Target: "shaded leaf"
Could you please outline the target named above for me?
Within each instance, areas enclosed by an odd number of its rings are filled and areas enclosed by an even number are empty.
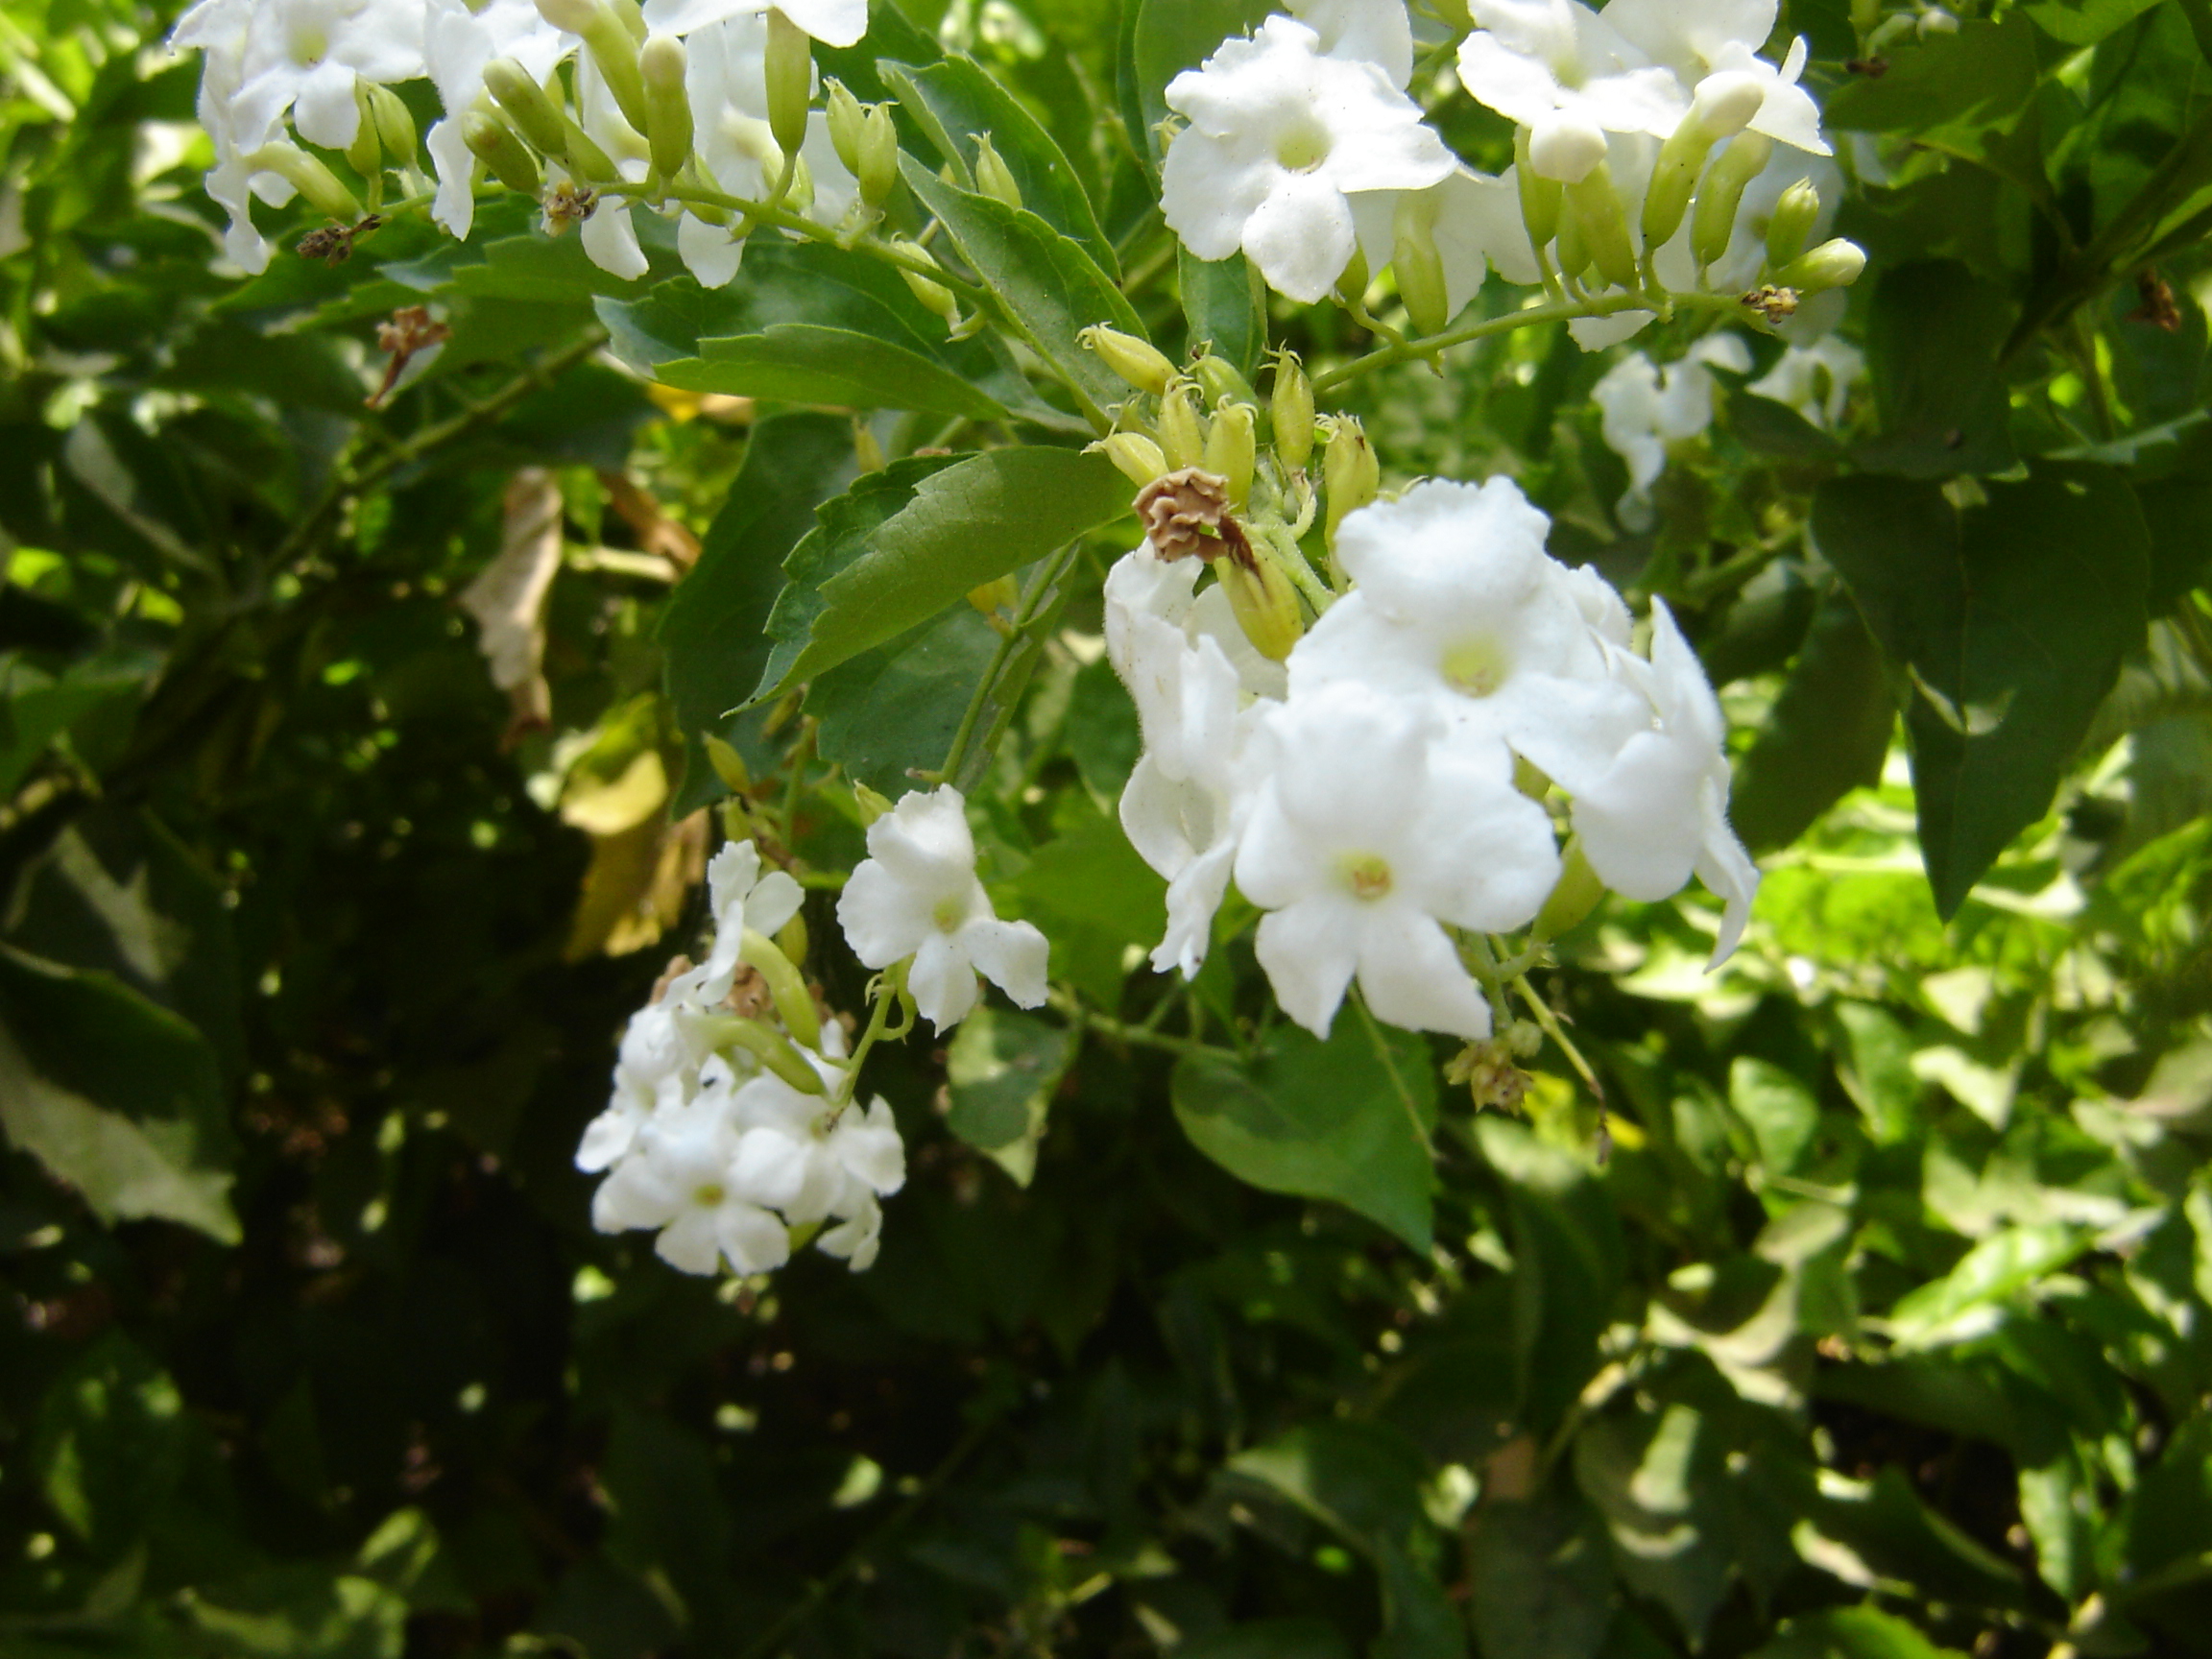
[[[2010,406],[1999,361],[2012,312],[2002,293],[1958,262],[1943,260],[1899,265],[1880,273],[1868,315],[1865,349],[1882,435],[1855,446],[1851,459],[1863,470],[1926,478],[2005,471],[2016,461],[2009,433]]]
[[[1737,762],[1728,811],[1737,833],[1754,854],[1778,849],[1794,842],[1849,790],[1878,782],[1896,721],[1895,706],[1884,676],[1880,653],[1849,596],[1838,589],[1823,599],[1804,644],[1750,749]]]

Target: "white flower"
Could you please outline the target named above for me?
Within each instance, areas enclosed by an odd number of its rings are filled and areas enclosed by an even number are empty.
[[[1368,62],[1382,70],[1396,88],[1407,88],[1413,67],[1414,44],[1409,15],[1404,0],[1287,0],[1286,10],[1297,20],[1314,31],[1323,56]]]
[[[774,0],[773,9],[767,0],[646,0],[643,10],[644,20],[654,33],[682,36],[732,19],[762,18],[768,10],[778,10],[811,37],[832,47],[849,47],[857,43],[867,32],[867,0]]]
[[[853,872],[838,903],[838,920],[861,963],[878,970],[912,956],[907,984],[919,1010],[941,1032],[959,1022],[978,1000],[977,972],[1003,989],[1020,1007],[1036,1007],[1046,999],[1048,942],[1030,923],[998,921],[975,872],[975,852],[960,791],[947,784],[930,793],[910,793],[867,830],[869,858]]]
[[[578,56],[575,67],[578,123],[630,183],[643,180],[652,169],[647,142],[623,117],[593,58],[587,52]],[[580,238],[590,262],[621,279],[633,281],[646,275],[651,267],[639,242],[635,222],[636,204],[627,196],[603,195],[581,226]],[[567,178],[564,168],[547,164],[548,180],[558,183]]]
[[[1836,336],[1824,337],[1808,346],[1788,348],[1767,374],[1745,387],[1750,394],[1791,406],[1816,427],[1833,430],[1841,421],[1851,392],[1866,372],[1863,355],[1854,347]]]
[[[1657,713],[1657,725],[1627,741],[1611,770],[1575,794],[1572,821],[1592,867],[1607,886],[1633,900],[1655,902],[1680,889],[1694,872],[1726,903],[1723,922],[1712,961],[1716,967],[1736,948],[1747,920],[1760,874],[1725,821],[1729,783],[1724,717],[1700,664],[1663,602],[1654,599],[1650,662],[1634,664]]]
[[[1635,531],[1648,528],[1651,521],[1649,489],[1665,469],[1669,445],[1699,436],[1710,427],[1714,413],[1714,380],[1708,369],[1713,365],[1744,373],[1751,366],[1748,349],[1736,334],[1719,334],[1696,343],[1683,359],[1662,371],[1641,352],[1627,354],[1601,378],[1591,394],[1601,411],[1601,431],[1606,445],[1627,464],[1631,485],[1617,507],[1623,523]]]
[[[1532,163],[1543,174],[1575,182],[1605,156],[1604,132],[1645,132],[1665,138],[1689,108],[1689,95],[1672,69],[1654,63],[1597,12],[1574,0],[1468,0],[1477,28],[1458,49],[1458,77],[1474,98],[1529,130]]]
[[[1550,521],[1502,476],[1479,487],[1436,479],[1418,484],[1397,501],[1369,506],[1344,518],[1336,556],[1358,587],[1334,604],[1291,653],[1291,701],[1353,684],[1430,704],[1457,746],[1514,751],[1570,789],[1604,771],[1628,736],[1648,723],[1647,701],[1614,671],[1602,634],[1586,616],[1581,588],[1542,546]]]
[[[1420,109],[1375,64],[1322,56],[1316,32],[1285,15],[1268,17],[1252,39],[1228,39],[1199,70],[1186,71],[1168,85],[1166,102],[1192,124],[1174,139],[1162,173],[1162,204],[1166,222],[1200,259],[1222,259],[1241,248],[1274,288],[1299,301],[1316,302],[1329,292],[1351,260],[1358,235],[1350,194],[1426,187],[1447,177],[1456,164],[1434,132],[1423,125]]]
[[[1819,133],[1819,108],[1798,84],[1808,57],[1804,39],[1794,39],[1781,67],[1756,57],[1773,31],[1778,10],[1776,0],[1613,0],[1603,12],[1605,22],[1652,60],[1671,66],[1686,85],[1697,86],[1716,75],[1747,77],[1763,91],[1763,103],[1749,123],[1750,129],[1803,151],[1824,156],[1832,152]]]
[[[252,149],[272,138],[288,109],[301,135],[315,144],[343,150],[358,133],[357,79],[385,84],[423,75],[423,7],[409,0],[256,0],[246,34],[232,118],[242,148]],[[189,42],[182,27],[178,39]]]
[[[656,1252],[677,1268],[694,1274],[712,1274],[724,1259],[741,1275],[772,1270],[789,1259],[789,1239],[784,1224],[767,1209],[741,1196],[732,1176],[737,1123],[729,1092],[718,1089],[655,1117],[640,1129],[634,1150],[617,1164],[594,1194],[591,1219],[600,1232],[657,1228]]]
[[[446,115],[429,131],[425,142],[440,182],[431,216],[453,235],[466,239],[472,226],[477,160],[462,137],[462,120],[485,99],[484,70],[495,59],[512,58],[541,83],[580,44],[578,38],[546,23],[532,0],[488,0],[472,11],[467,0],[429,0],[426,13],[424,50],[427,71],[438,90]]]
[[[1519,926],[1534,917],[1559,875],[1559,861],[1547,813],[1513,787],[1506,751],[1437,746],[1434,715],[1420,703],[1389,699],[1354,685],[1293,700],[1270,717],[1280,760],[1257,801],[1236,861],[1236,879],[1245,895],[1270,912],[1260,924],[1256,950],[1286,1014],[1324,1037],[1355,976],[1375,1017],[1400,1025],[1480,1038],[1491,1032],[1490,1010],[1440,923],[1491,931]]]
[[[670,990],[671,998],[704,1009],[722,1004],[732,989],[746,929],[772,936],[800,909],[805,897],[796,880],[784,871],[773,870],[763,875],[757,848],[751,840],[727,844],[707,866],[715,940],[709,960],[676,979]]]
[[[805,1094],[769,1072],[761,1074],[736,1093],[733,1109],[741,1129],[731,1165],[732,1187],[748,1201],[776,1210],[794,1227],[834,1219],[847,1224],[823,1235],[824,1249],[848,1259],[855,1272],[872,1264],[880,1229],[879,1198],[900,1190],[905,1180],[904,1149],[888,1105],[878,1097],[864,1112],[853,1105],[834,1115],[824,1096]]]

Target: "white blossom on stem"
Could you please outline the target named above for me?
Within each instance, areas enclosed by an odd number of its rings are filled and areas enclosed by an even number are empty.
[[[1287,16],[1274,15],[1250,39],[1229,39],[1198,69],[1180,74],[1166,88],[1166,104],[1191,123],[1173,140],[1162,174],[1162,204],[1168,225],[1200,259],[1222,259],[1241,248],[1272,287],[1300,301],[1316,302],[1330,291],[1350,262],[1358,237],[1351,197],[1360,193],[1422,188],[1447,178],[1457,164],[1416,107],[1374,63],[1325,57],[1315,31]]]
[[[978,972],[1023,1008],[1042,1005],[1046,992],[1047,941],[1032,924],[998,920],[976,874],[976,855],[960,791],[947,784],[930,793],[912,792],[867,830],[868,859],[854,871],[839,899],[838,919],[858,959],[878,970],[912,957],[906,983],[918,1009],[941,1032],[959,1022],[978,1000]]]
[[[732,19],[764,21],[766,12],[776,9],[811,37],[832,47],[853,47],[867,34],[868,0],[774,0],[773,6],[766,0],[647,0],[642,9],[645,21],[654,33],[683,36]]]
[[[1469,0],[1469,12],[1478,27],[1460,44],[1457,61],[1460,81],[1475,99],[1530,130],[1530,153],[1538,172],[1572,182],[1582,179],[1605,156],[1605,132],[1645,132],[1663,138],[1671,132],[1689,108],[1689,94],[1672,69],[1656,63],[1612,27],[1609,18],[1574,0]]]
[[[1757,56],[1773,32],[1778,11],[1776,0],[1612,0],[1603,12],[1604,21],[1652,60],[1670,66],[1684,84],[1695,88],[1716,75],[1747,77],[1760,87],[1764,100],[1749,124],[1751,130],[1819,156],[1832,153],[1820,133],[1819,108],[1798,83],[1808,57],[1804,39],[1793,40],[1779,67]]]
[[[1747,346],[1735,334],[1717,334],[1696,343],[1682,360],[1662,369],[1641,352],[1628,353],[1600,379],[1591,394],[1600,411],[1603,441],[1627,466],[1631,485],[1616,508],[1623,523],[1634,531],[1648,529],[1652,520],[1650,488],[1665,469],[1670,445],[1697,437],[1710,427],[1714,415],[1714,380],[1709,369],[1717,366],[1741,373],[1752,367]]]
[[[1371,63],[1382,70],[1395,87],[1406,89],[1412,76],[1414,46],[1410,18],[1404,0],[1287,0],[1286,9],[1290,15],[1315,32],[1321,53],[1328,57]]]
[[[1832,334],[1805,346],[1790,346],[1766,374],[1746,385],[1748,393],[1792,407],[1814,426],[1831,431],[1840,424],[1852,391],[1865,375],[1865,360],[1860,349]]]
[[[472,10],[468,0],[428,0],[424,29],[425,65],[446,113],[430,130],[424,142],[440,180],[431,217],[452,234],[465,239],[472,228],[477,160],[462,137],[462,120],[486,100],[484,72],[495,59],[511,58],[541,83],[580,44],[578,38],[546,23],[533,0],[489,0]]]
[[[252,149],[274,137],[288,110],[301,136],[323,147],[343,149],[357,136],[360,115],[355,90],[357,80],[389,84],[423,75],[423,6],[401,0],[255,0],[240,56],[241,79],[230,114],[243,148]],[[191,44],[187,30],[197,33],[194,13],[180,25],[177,39]]]
[[[600,1232],[657,1229],[656,1251],[672,1265],[693,1274],[712,1274],[725,1260],[739,1274],[762,1273],[782,1265],[790,1254],[786,1225],[767,1208],[741,1195],[732,1173],[739,1125],[728,1091],[714,1089],[673,1110],[659,1113],[639,1131],[635,1148],[614,1166],[594,1194],[591,1219]]]
[[[707,961],[674,981],[670,995],[680,1002],[709,1009],[729,997],[738,965],[743,936],[747,929],[773,936],[799,911],[805,897],[795,878],[781,870],[761,871],[761,860],[755,842],[749,840],[726,844],[709,862],[707,870],[715,938]]]

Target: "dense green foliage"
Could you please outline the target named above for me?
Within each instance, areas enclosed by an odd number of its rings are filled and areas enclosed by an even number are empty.
[[[1655,530],[1630,533],[1587,393],[1602,368],[1551,325],[1355,371],[1377,344],[1336,314],[1263,308],[1243,275],[1180,260],[1156,213],[1149,132],[1165,79],[1265,9],[1230,0],[878,0],[870,40],[821,60],[859,94],[902,101],[910,189],[1026,346],[952,339],[889,266],[826,244],[755,245],[733,288],[704,294],[658,246],[651,278],[624,284],[494,201],[465,246],[399,214],[335,264],[287,255],[252,281],[215,276],[189,65],[158,50],[171,16],[131,0],[20,0],[0,11],[0,1652],[12,1655],[1150,1654],[1216,1659],[2122,1653],[2212,1651],[2212,425],[2206,419],[2212,12],[2202,0],[1995,0],[1925,36],[1843,0],[1785,5],[1859,178],[1839,226],[1873,256],[1847,326],[1871,358],[1871,395],[1837,437],[1743,394],[1662,481]],[[1133,969],[1161,931],[1162,893],[1112,819],[1139,734],[1096,645],[1099,572],[1136,535],[1082,413],[1118,393],[1073,332],[1099,320],[1256,367],[1269,338],[1302,349],[1329,403],[1361,413],[1394,479],[1513,472],[1555,519],[1553,546],[1681,613],[1739,728],[1736,820],[1769,870],[1749,943],[1710,978],[1705,901],[1601,909],[1535,978],[1604,1093],[1548,1046],[1521,1116],[1475,1110],[1435,1046],[1344,1016],[1326,1045],[1271,1017],[1235,908],[1192,990]],[[590,1228],[576,1137],[604,1101],[615,1033],[701,920],[696,867],[729,800],[706,738],[745,756],[751,810],[814,873],[860,856],[856,781],[893,794],[957,755],[998,900],[1052,939],[1056,1009],[993,1013],[872,1062],[914,1152],[878,1265],[862,1276],[816,1255],[753,1284],[695,1281]],[[495,687],[461,598],[553,486],[566,533],[533,679]],[[452,332],[375,404],[378,322],[426,302]],[[987,126],[1034,211],[972,191],[958,136]],[[862,1006],[824,890],[806,912],[830,1003]],[[1438,113],[1470,154],[1511,135],[1463,96]],[[1011,616],[964,597],[1008,574],[1028,584]]]

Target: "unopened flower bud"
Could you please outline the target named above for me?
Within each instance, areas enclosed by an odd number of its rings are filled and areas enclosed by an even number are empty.
[[[864,783],[855,782],[853,786],[854,796],[860,814],[862,827],[866,828],[893,810],[893,802]]]
[[[768,33],[764,62],[769,125],[776,143],[786,157],[798,156],[806,136],[813,85],[812,38],[778,7],[771,6],[766,12]]]
[[[369,84],[368,93],[371,109],[377,126],[384,153],[389,163],[411,167],[417,163],[419,150],[419,133],[414,118],[404,102],[387,86]]]
[[[1808,295],[1851,285],[1863,274],[1867,260],[1864,251],[1847,239],[1836,238],[1824,243],[1792,261],[1774,276],[1777,284],[1795,289],[1801,294]]]
[[[976,155],[973,175],[979,191],[1010,207],[1021,208],[1023,204],[1020,186],[1008,165],[997,152],[988,133],[976,134]]]
[[[485,162],[491,173],[509,188],[535,197],[542,182],[534,157],[518,137],[498,118],[483,111],[474,111],[463,118],[462,134],[469,149]]]
[[[1296,356],[1286,349],[1277,355],[1270,407],[1274,447],[1284,467],[1294,471],[1303,469],[1310,458],[1314,442],[1314,397],[1311,385]]]
[[[888,464],[888,460],[872,425],[863,418],[856,415],[853,421],[856,467],[862,474],[884,470]]]
[[[249,171],[278,173],[318,211],[344,224],[352,226],[364,216],[362,206],[348,188],[319,157],[281,140],[262,147],[244,159]]]
[[[827,1092],[823,1080],[787,1039],[757,1021],[733,1018],[716,1022],[712,1031],[718,1039],[753,1053],[768,1070],[802,1093],[820,1095]]]
[[[625,121],[641,133],[647,127],[645,93],[638,61],[638,43],[641,36],[613,0],[537,0],[540,15],[556,27],[581,36]]]
[[[575,180],[591,184],[622,182],[620,168],[576,121],[565,114],[562,118],[564,134],[563,155],[568,171]]]
[[[1919,15],[1915,24],[1916,34],[1923,38],[1936,35],[1956,34],[1960,28],[1960,21],[1956,15],[1940,7],[1930,7]]]
[[[1111,371],[1136,390],[1157,396],[1165,394],[1175,373],[1173,363],[1148,342],[1104,325],[1094,325],[1080,331],[1077,337],[1080,344],[1096,354]]]
[[[1686,121],[1696,125],[1712,142],[1736,135],[1757,118],[1767,98],[1767,85],[1761,78],[1750,71],[1733,70],[1711,74],[1698,84]]]
[[[824,83],[826,121],[835,153],[847,171],[857,176],[861,169],[861,137],[866,115],[865,108],[840,81],[830,77]]]
[[[899,180],[899,141],[890,105],[878,104],[867,108],[860,137],[860,165],[855,169],[861,199],[870,207],[880,208],[890,198]]]
[[[1557,226],[1556,253],[1560,275],[1568,279],[1579,279],[1591,267],[1591,255],[1576,214],[1562,211]]]
[[[1334,291],[1342,301],[1355,305],[1362,304],[1372,278],[1369,264],[1363,251],[1356,245],[1344,271],[1340,274]]]
[[[1537,173],[1531,158],[1529,130],[1523,127],[1515,132],[1516,178],[1522,216],[1533,248],[1541,251],[1558,235],[1564,189],[1558,180]]]
[[[354,140],[345,148],[346,158],[356,174],[365,180],[374,180],[383,171],[382,144],[368,95],[370,84],[356,80],[354,93],[358,119]]]
[[[1424,335],[1441,332],[1450,322],[1449,289],[1433,231],[1435,198],[1426,191],[1400,192],[1394,217],[1395,249],[1393,258],[1399,292],[1416,333]]]
[[[1769,218],[1766,240],[1768,264],[1778,271],[1803,253],[1819,215],[1821,204],[1817,189],[1810,180],[1801,180],[1785,191],[1777,201]]]
[[[809,1047],[818,1047],[820,1037],[819,1013],[805,979],[789,956],[771,939],[749,926],[743,932],[739,959],[759,973],[767,984],[779,1015],[793,1037]]]
[[[1202,465],[1205,440],[1198,413],[1195,394],[1190,381],[1178,379],[1163,397],[1157,425],[1161,446],[1169,471],[1179,471]]]
[[[1582,849],[1578,840],[1568,846],[1559,878],[1534,924],[1534,936],[1541,940],[1553,940],[1572,930],[1590,915],[1603,897],[1605,889]]]
[[[810,949],[810,935],[802,911],[795,913],[775,937],[776,946],[795,964],[804,965]]]
[[[918,301],[932,312],[948,322],[957,322],[958,310],[956,299],[949,289],[919,272],[901,266],[901,275]],[[902,237],[894,239],[893,247],[905,254],[935,266],[934,257],[919,244]]]
[[[542,156],[559,156],[565,153],[566,141],[564,112],[554,103],[541,84],[512,58],[501,58],[487,64],[483,73],[484,84],[515,131]]]
[[[1124,475],[1141,488],[1163,476],[1170,469],[1159,445],[1146,436],[1133,432],[1119,432],[1087,446],[1087,451],[1102,452]]]
[[[1240,514],[1248,503],[1256,469],[1256,410],[1248,403],[1226,403],[1214,415],[1208,427],[1202,463],[1204,469],[1226,479],[1230,506]]]
[[[1646,195],[1640,222],[1646,248],[1654,251],[1674,237],[1688,212],[1700,173],[1716,140],[1711,133],[1686,118],[1662,144]]]
[[[1259,396],[1234,364],[1209,350],[1197,358],[1190,372],[1200,387],[1210,406],[1218,408],[1231,403],[1242,403],[1257,407]]]
[[[1565,117],[1557,117],[1531,131],[1528,143],[1529,165],[1540,177],[1571,184],[1581,180],[1607,158],[1608,145],[1604,132],[1593,124]]]
[[[1235,557],[1224,557],[1213,562],[1235,615],[1247,638],[1262,657],[1277,662],[1285,661],[1305,633],[1298,599],[1288,577],[1262,554],[1248,564]]]
[[[1773,141],[1765,135],[1745,130],[1731,140],[1710,166],[1698,193],[1692,218],[1692,252],[1700,268],[1712,265],[1724,256],[1732,239],[1743,191],[1765,167],[1771,155]]]
[[[685,85],[686,54],[683,43],[672,36],[651,37],[639,53],[640,70],[646,92],[647,135],[654,168],[663,180],[673,180],[690,160],[694,138],[694,119]]]
[[[1641,277],[1635,249],[1629,236],[1624,208],[1607,167],[1601,162],[1579,180],[1566,184],[1567,201],[1594,264],[1606,282],[1627,290],[1636,287]]]
[[[1333,546],[1343,519],[1351,513],[1374,502],[1381,491],[1380,462],[1358,419],[1349,416],[1337,418],[1324,449],[1324,482],[1327,500],[1326,536]]]
[[[732,745],[718,737],[710,735],[704,738],[703,745],[710,766],[724,785],[734,794],[742,794],[750,789],[752,781],[750,771],[740,753]]]

